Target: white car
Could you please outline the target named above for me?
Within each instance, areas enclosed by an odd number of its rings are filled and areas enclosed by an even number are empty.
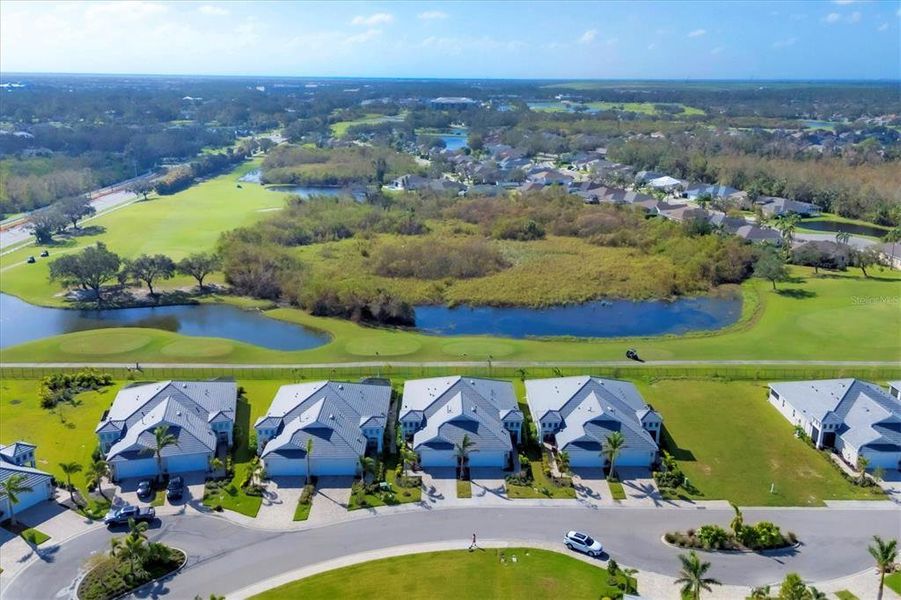
[[[603,548],[601,544],[585,533],[574,531],[568,531],[564,537],[564,544],[567,548],[581,552],[593,557],[599,557],[603,552]]]

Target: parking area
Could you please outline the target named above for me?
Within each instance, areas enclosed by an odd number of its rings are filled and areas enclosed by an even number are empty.
[[[163,492],[164,497],[162,506],[157,509],[166,512],[166,507],[180,509],[189,505],[194,505],[202,503],[205,489],[206,473],[202,472],[180,474],[186,484],[181,498],[170,501],[165,496],[165,488]],[[156,490],[157,485],[153,478],[132,478],[119,481],[115,491],[116,498],[115,504],[124,503],[135,505],[148,505],[153,501],[155,494],[143,499],[138,497],[137,488],[141,481],[150,481]]]
[[[577,498],[581,503],[590,506],[613,503],[612,496],[602,468],[574,467],[572,471],[573,486],[576,492]]]
[[[340,519],[346,516],[350,497],[353,478],[345,476],[326,476],[319,478],[308,521],[312,523],[323,523]]]
[[[622,482],[623,488],[626,495],[626,501],[632,503],[652,505],[659,505],[664,502],[653,478],[650,469],[637,467],[625,467],[621,468],[617,468],[617,474]]]
[[[472,468],[470,474],[471,478],[472,500],[475,503],[487,504],[498,503],[505,503],[509,500],[506,495],[505,482],[506,473],[502,469],[488,468]]]
[[[423,492],[423,500],[431,504],[436,504],[444,501],[456,499],[457,495],[456,486],[456,469],[452,468],[431,468],[419,472],[422,478]]]
[[[257,521],[261,527],[277,527],[293,521],[294,514],[303,490],[304,482],[304,477],[273,477],[268,481],[257,517]]]

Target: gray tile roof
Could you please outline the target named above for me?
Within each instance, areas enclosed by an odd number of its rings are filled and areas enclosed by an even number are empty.
[[[841,424],[836,433],[846,443],[857,449],[866,445],[891,445],[901,448],[901,402],[875,384],[855,379],[833,379],[808,381],[771,383],[769,387],[806,418],[819,421],[836,420]]]
[[[15,462],[22,453],[25,452],[36,449],[36,445],[21,441],[17,441],[7,445],[0,444],[0,460],[7,462]]]
[[[563,423],[555,436],[558,446],[561,450],[581,449],[599,452],[606,437],[615,430],[621,432],[626,439],[626,448],[656,450],[657,445],[652,436],[644,429],[642,422],[649,414],[659,421],[660,416],[649,408],[633,384],[623,381],[586,376],[530,380],[525,381],[527,400],[532,416],[541,432],[541,420],[548,415],[561,419]]]
[[[390,402],[391,388],[385,385],[322,381],[318,382],[281,386],[266,415],[257,420],[254,427],[279,428],[278,434],[267,443],[261,454],[264,457],[273,453],[287,457],[305,458],[307,439],[313,439],[315,457],[325,458],[348,458],[362,455],[366,447],[366,439],[362,432],[362,426],[385,428]]]
[[[454,376],[414,380],[409,380],[405,383],[400,412],[401,421],[408,415],[420,417],[422,426],[414,435],[414,450],[423,447],[449,450],[462,441],[464,435],[468,435],[479,451],[511,451],[512,447],[509,431],[505,428],[503,420],[513,418],[523,419],[513,388],[509,381]]]
[[[25,477],[23,484],[28,487],[36,488],[52,478],[50,474],[31,467],[21,466],[5,462],[0,462],[0,482],[5,481],[14,475],[20,474]],[[6,498],[6,494],[0,487],[0,499]]]
[[[177,437],[179,444],[163,449],[163,456],[184,455],[215,451],[216,437],[210,426],[210,421],[235,420],[237,397],[237,384],[232,381],[164,381],[137,385],[125,388],[118,393],[106,417],[96,428],[96,432],[119,431],[123,434],[110,448],[106,459],[113,461],[147,457],[155,444],[153,430],[159,426],[169,426],[169,432]]]

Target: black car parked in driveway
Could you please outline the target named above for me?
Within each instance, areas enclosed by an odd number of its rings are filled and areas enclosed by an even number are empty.
[[[184,480],[181,476],[175,476],[170,479],[167,488],[167,497],[170,501],[173,500],[180,499],[183,495],[185,485]]]
[[[151,498],[153,495],[153,488],[151,482],[148,480],[144,480],[139,482],[136,490],[138,498],[144,500]]]

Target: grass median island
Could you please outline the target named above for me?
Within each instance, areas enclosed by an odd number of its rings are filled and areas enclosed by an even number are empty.
[[[622,591],[608,582],[609,574],[606,569],[556,552],[526,548],[506,548],[469,551],[443,551],[409,555],[363,563],[319,574],[283,585],[254,596],[254,600],[280,600],[286,598],[301,598],[330,600],[334,598],[350,599],[383,598],[400,584],[403,596],[411,598],[431,598],[435,600],[456,600],[494,598],[523,598],[540,596],[550,598],[621,598]],[[461,547],[468,541],[461,539]]]
[[[662,414],[664,421],[664,447],[672,454],[698,494],[685,494],[688,498],[702,500],[724,499],[740,506],[821,506],[824,500],[856,500],[885,499],[879,487],[860,488],[845,480],[828,457],[795,438],[793,426],[767,402],[767,389],[765,383],[742,381],[723,382],[710,380],[672,379],[650,383],[639,381],[638,386],[646,401]],[[769,493],[774,483],[776,493]]]
[[[472,483],[468,480],[464,480],[456,479],[456,491],[458,499],[467,499],[472,497]]]

